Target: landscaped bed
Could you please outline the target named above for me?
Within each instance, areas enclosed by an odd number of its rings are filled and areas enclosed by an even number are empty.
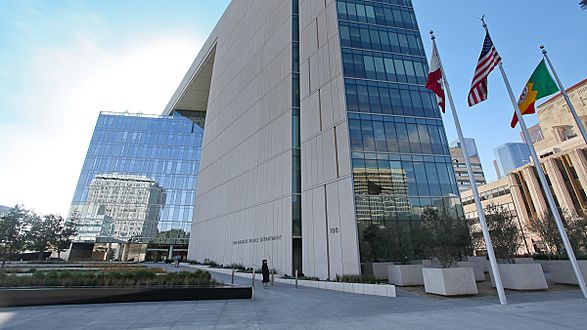
[[[180,300],[227,299],[249,299],[253,296],[251,288],[244,287],[226,286],[212,279],[210,273],[202,270],[191,272],[162,273],[157,269],[147,269],[127,270],[104,270],[70,271],[66,270],[38,271],[27,277],[22,277],[0,273],[0,306],[12,306],[62,304],[153,301]]]

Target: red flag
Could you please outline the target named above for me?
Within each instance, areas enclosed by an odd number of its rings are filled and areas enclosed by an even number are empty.
[[[445,112],[445,96],[443,88],[442,78],[442,74],[439,57],[435,43],[433,46],[433,50],[431,59],[429,69],[428,79],[426,84],[426,88],[432,91],[436,96],[438,103],[443,113]]]

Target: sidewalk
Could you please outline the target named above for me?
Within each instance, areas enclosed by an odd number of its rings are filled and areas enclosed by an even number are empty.
[[[415,295],[398,288],[398,298],[378,297],[305,287],[296,288],[290,284],[278,283],[263,290],[257,280],[254,300],[110,304],[28,307],[0,309],[0,328],[5,329],[222,329],[430,329],[565,329],[585,329],[587,322],[587,301],[581,298],[579,290],[552,292],[536,292],[508,296],[510,305],[500,306],[497,297],[484,297],[443,300]],[[230,275],[214,271],[210,270],[215,279],[230,283]],[[191,267],[164,265],[165,270],[174,271],[195,269]],[[250,285],[250,279],[236,276],[235,281],[239,284]]]

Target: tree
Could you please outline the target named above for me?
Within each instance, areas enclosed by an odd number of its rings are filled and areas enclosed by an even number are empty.
[[[27,243],[27,247],[31,250],[39,252],[39,260],[41,260],[45,250],[56,245],[61,224],[63,220],[61,216],[52,214],[42,216],[32,213],[30,220],[30,227],[26,235]]]
[[[423,211],[422,220],[415,232],[415,237],[420,247],[431,257],[439,261],[443,268],[449,268],[454,261],[461,259],[470,252],[472,245],[471,237],[469,227],[464,219],[451,216],[445,209],[441,213],[435,208],[428,208]]]
[[[79,223],[79,219],[80,215],[77,211],[73,211],[69,218],[64,221],[60,224],[59,229],[56,236],[56,240],[54,243],[53,250],[57,250],[59,260],[60,258],[60,253],[68,248],[71,241],[74,236],[77,235],[77,224]]]
[[[583,212],[580,212],[580,214],[575,214],[569,215],[565,217],[565,225],[568,237],[572,247],[575,252],[579,253],[581,246],[585,247],[587,244],[587,218]]]
[[[498,258],[504,259],[509,263],[511,263],[514,256],[517,255],[518,251],[521,246],[522,238],[518,225],[510,211],[501,206],[490,205],[485,209],[485,213],[489,234],[491,238],[495,255]]]
[[[542,242],[546,247],[549,253],[559,255],[559,256],[564,254],[564,246],[553,215],[549,212],[548,212],[530,222],[530,229],[536,233],[541,238]],[[579,252],[581,246],[585,246],[587,243],[587,216],[582,211],[578,214],[571,214],[563,210],[562,214],[563,216],[562,220],[570,243],[575,252]]]
[[[6,262],[10,257],[12,255],[19,252],[23,249],[25,241],[25,228],[28,222],[29,212],[21,206],[17,205],[15,207],[9,210],[9,212],[0,217],[0,251],[2,258],[2,265],[0,269],[3,270]]]
[[[560,255],[562,248],[563,244],[555,222],[554,217],[551,212],[547,212],[543,214],[530,221],[529,225],[529,229],[539,236],[542,242],[546,248],[549,254],[555,254]]]
[[[368,246],[367,261],[378,261],[380,256],[382,253],[381,249],[382,245],[381,246],[382,240],[382,229],[379,225],[371,224],[365,228],[362,235],[364,240]]]

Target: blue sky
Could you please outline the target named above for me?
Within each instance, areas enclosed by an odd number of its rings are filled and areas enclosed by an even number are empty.
[[[31,1],[0,1],[0,161],[0,204],[7,205],[22,203],[41,212],[66,213],[99,110],[156,113],[161,112],[206,38],[228,4],[228,0],[203,1],[175,0]],[[466,96],[483,38],[483,31],[478,19],[484,13],[496,46],[502,58],[514,89],[518,93],[541,57],[538,47],[541,43],[546,45],[564,83],[568,86],[587,77],[585,30],[587,32],[587,11],[581,11],[577,0],[449,1],[413,0],[421,31],[429,54],[430,45],[427,30],[435,29],[438,44],[466,136],[476,138],[487,177],[494,178],[492,148],[502,143],[519,140],[519,131],[509,128],[512,109],[499,73],[494,71],[489,80],[489,100],[470,109],[466,104]],[[449,139],[456,138],[451,117],[447,115],[444,120]]]

